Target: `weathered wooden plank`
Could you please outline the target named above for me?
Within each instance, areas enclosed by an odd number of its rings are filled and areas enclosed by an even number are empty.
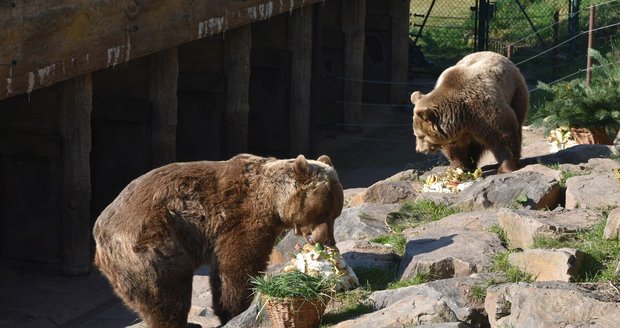
[[[132,59],[137,58],[198,39],[218,34],[225,38],[225,31],[257,21],[268,19],[275,15],[292,12],[293,9],[312,4],[322,0],[257,0],[235,1],[213,0],[128,0],[124,1],[104,0],[25,0],[16,2],[15,8],[0,6],[0,100],[24,93],[90,72],[123,64]]]

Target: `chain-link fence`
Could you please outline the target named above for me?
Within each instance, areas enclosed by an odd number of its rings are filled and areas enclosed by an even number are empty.
[[[474,51],[476,44],[476,10],[477,0],[458,1],[442,0],[421,0],[411,1],[410,12],[410,34],[412,42],[411,66],[415,69],[421,70],[440,71],[444,68],[453,64],[465,55]]]
[[[588,22],[589,17],[588,8],[591,4],[601,4],[595,19],[597,27],[610,27],[596,31],[595,47],[604,51],[615,50],[614,45],[620,45],[618,41],[618,28],[612,25],[620,22],[620,0],[497,0],[493,1],[483,0],[454,1],[446,0],[411,1],[410,32],[413,46],[410,64],[414,69],[438,72],[453,64],[465,55],[478,50],[485,49],[508,55],[520,68],[532,84],[539,80],[547,82],[553,81],[575,71],[579,63],[585,64]]]

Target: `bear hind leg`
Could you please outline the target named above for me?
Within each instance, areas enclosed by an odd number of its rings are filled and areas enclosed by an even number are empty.
[[[196,325],[187,323],[191,303],[192,283],[193,275],[187,277],[174,279],[164,282],[158,282],[158,292],[151,298],[134,299],[132,306],[137,310],[149,328],[177,328],[196,327]]]

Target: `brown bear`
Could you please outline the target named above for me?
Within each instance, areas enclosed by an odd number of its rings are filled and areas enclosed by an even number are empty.
[[[210,265],[210,278],[214,311],[223,323],[245,310],[251,302],[251,290],[247,287],[250,276],[264,271],[277,236],[289,227],[312,243],[334,244],[334,221],[341,211],[343,204],[343,190],[329,157],[323,155],[317,160],[307,160],[301,155],[294,159],[281,160],[242,154],[225,161],[215,162],[205,161],[170,164],[153,170],[129,183],[113,202],[98,217],[93,232],[96,243],[95,264],[109,280],[115,291],[129,307],[136,311],[150,328],[165,327],[186,327],[192,292],[192,279],[194,271],[205,263]]]
[[[445,70],[439,77],[433,90],[425,95],[418,91],[412,93],[411,100],[414,105],[413,122],[413,131],[416,138],[416,152],[429,153],[440,149],[450,161],[451,166],[469,170],[475,170],[482,154],[486,149],[492,152],[499,164],[498,173],[516,171],[521,153],[522,127],[527,115],[529,104],[529,92],[524,78],[517,67],[505,57],[493,52],[486,51],[471,54],[463,58],[455,65]]]

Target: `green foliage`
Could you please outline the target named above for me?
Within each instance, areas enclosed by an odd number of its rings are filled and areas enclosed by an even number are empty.
[[[290,272],[274,274],[275,273],[267,273],[263,275],[250,277],[250,280],[254,293],[263,295],[267,297],[275,298],[300,297],[306,299],[312,299],[328,297],[334,293],[338,279],[334,274],[330,277],[316,276],[311,276],[295,270]]]
[[[493,224],[495,225],[490,226],[489,231],[497,234],[501,242],[504,247],[509,247],[509,243],[507,235],[505,230],[501,228],[498,224]]]
[[[543,125],[549,130],[561,126],[569,126],[590,128],[595,127],[605,127],[618,128],[620,120],[620,68],[618,55],[610,52],[605,56],[590,48],[589,53],[600,65],[593,67],[591,83],[589,87],[582,78],[549,85],[539,81],[538,88],[543,91],[548,93],[550,97],[548,101],[540,105],[535,111],[536,116],[543,119]]]
[[[559,184],[561,188],[566,188],[566,181],[570,178],[576,176],[588,175],[591,172],[587,171],[583,171],[579,172],[575,171],[561,171],[560,174],[560,179]]]
[[[364,285],[371,290],[382,290],[386,289],[389,283],[393,281],[396,275],[396,272],[388,273],[380,268],[376,267],[359,267],[354,269],[354,271],[361,285]]]
[[[578,249],[587,254],[582,266],[582,270],[577,278],[578,281],[589,282],[603,282],[607,281],[620,282],[620,280],[615,273],[616,266],[620,257],[620,246],[617,240],[607,240],[603,238],[607,213],[604,211],[602,220],[590,230],[582,231],[569,235],[565,235],[561,237],[544,235],[538,236],[534,239],[532,247],[539,248],[573,248]]]
[[[402,233],[391,233],[393,234],[384,235],[373,238],[369,241],[373,242],[392,246],[397,254],[403,256],[406,244],[406,239]]]
[[[395,289],[410,286],[422,284],[430,281],[433,280],[433,275],[427,272],[424,273],[418,272],[412,278],[405,280],[401,281],[397,281],[390,283],[387,287],[387,289]]]
[[[508,282],[532,282],[535,278],[530,274],[521,270],[515,266],[510,264],[508,260],[509,256],[511,252],[507,251],[505,252],[500,252],[495,255],[493,259],[494,269],[496,272],[500,272],[504,274]]]

